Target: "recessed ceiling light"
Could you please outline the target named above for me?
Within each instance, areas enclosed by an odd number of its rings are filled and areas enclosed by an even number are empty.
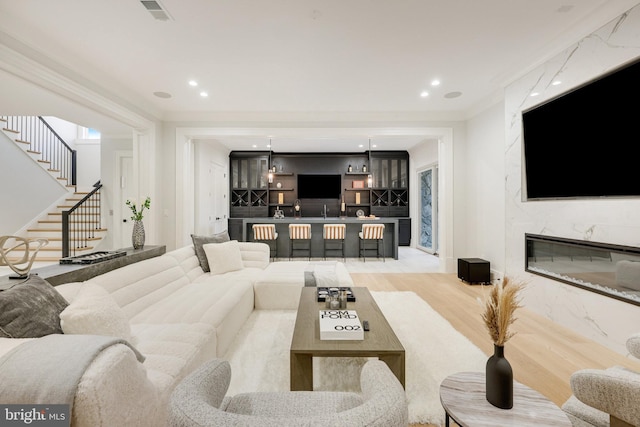
[[[562,82],[560,80],[556,80],[552,82],[552,85],[557,86],[555,85],[560,85]]]
[[[267,144],[266,146],[267,148],[271,148],[271,144]]]
[[[529,95],[532,97],[535,97],[539,95],[539,93],[537,92],[533,92]]]
[[[439,86],[441,82],[437,79],[434,79],[431,83],[432,86]]]
[[[252,148],[257,148],[257,146],[258,145],[254,144],[253,143]]]
[[[445,98],[450,99],[456,98],[461,96],[462,94],[462,92],[458,91],[455,91],[447,93],[444,96]]]
[[[208,93],[204,91],[202,91],[201,93],[200,91],[200,96],[204,98],[208,97]]]
[[[429,95],[430,94],[426,91],[422,91],[420,94],[420,96],[424,98],[424,97],[428,97]]]
[[[155,96],[160,98],[167,99],[171,98],[172,96],[170,93],[159,91],[153,93]]]
[[[373,148],[377,148],[377,144],[373,144],[372,147]]]
[[[191,80],[188,82],[189,86],[195,87],[199,85],[198,84],[195,80]]]

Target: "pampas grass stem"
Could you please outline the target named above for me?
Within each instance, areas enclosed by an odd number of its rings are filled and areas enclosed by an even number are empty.
[[[494,285],[485,304],[485,310],[482,315],[486,327],[494,344],[502,346],[516,333],[510,330],[510,326],[517,320],[515,313],[516,309],[521,307],[520,303],[519,292],[525,285],[512,283],[506,276],[501,284]]]

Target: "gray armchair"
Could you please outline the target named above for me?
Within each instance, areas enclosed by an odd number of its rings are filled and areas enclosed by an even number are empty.
[[[592,369],[586,369],[575,372],[571,377],[570,382],[573,394],[562,407],[572,422],[573,427],[623,427],[640,426],[640,373],[618,366],[604,370]],[[633,356],[640,358],[640,333],[631,336],[627,341],[626,345],[628,350]]]
[[[387,427],[408,425],[408,408],[404,389],[385,363],[378,360],[367,361],[361,372],[361,393],[308,391],[243,393],[232,397],[225,396],[231,377],[231,369],[228,362],[220,359],[213,359],[185,378],[175,389],[170,399],[170,427],[220,426],[272,427],[307,426],[372,426]]]

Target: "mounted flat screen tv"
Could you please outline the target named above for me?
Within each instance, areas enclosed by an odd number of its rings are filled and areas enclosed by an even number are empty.
[[[523,140],[526,200],[547,199],[617,197],[640,196],[639,160],[636,152],[640,144],[640,113],[637,106],[640,99],[640,60],[631,63],[573,90],[523,112]]]
[[[298,177],[298,198],[302,199],[306,198],[317,199],[339,199],[341,192],[341,175],[325,174],[300,174]]]

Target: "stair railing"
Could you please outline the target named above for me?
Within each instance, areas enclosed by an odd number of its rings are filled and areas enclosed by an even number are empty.
[[[96,237],[96,233],[102,229],[101,221],[100,192],[102,185],[99,181],[93,185],[94,189],[84,197],[69,210],[62,211],[62,257],[75,256],[76,251],[88,247],[90,241]]]
[[[0,117],[6,121],[6,128],[20,133],[20,140],[24,142],[30,143],[30,150],[35,151],[40,153],[42,161],[49,163],[49,171],[59,174],[61,178],[66,179],[67,186],[76,186],[76,151],[71,148],[52,128],[41,116],[0,116]]]

